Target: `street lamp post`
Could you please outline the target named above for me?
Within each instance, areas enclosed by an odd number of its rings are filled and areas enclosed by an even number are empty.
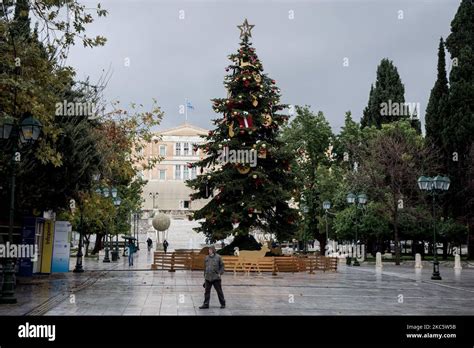
[[[80,210],[80,223],[79,238],[78,251],[77,256],[75,269],[72,271],[75,273],[80,273],[84,272],[84,270],[82,264],[82,259],[83,255],[82,251],[83,245],[83,208],[81,205]]]
[[[432,196],[432,203],[433,225],[433,273],[431,279],[434,280],[442,280],[439,270],[439,263],[437,258],[436,235],[436,227],[435,204],[435,196],[437,192],[448,191],[450,184],[450,179],[447,177],[439,176],[433,177],[434,178],[422,176],[418,178],[418,185],[420,190],[430,192]]]
[[[41,132],[42,124],[31,116],[28,112],[25,116],[27,116],[19,125],[14,122],[12,118],[4,118],[0,123],[0,139],[5,140],[12,139],[12,149],[11,166],[12,172],[11,176],[9,220],[9,225],[8,240],[13,245],[13,237],[15,197],[16,163],[22,157],[17,153],[18,147],[18,139],[21,144],[28,145],[34,144],[39,137]],[[4,260],[3,273],[3,284],[1,292],[0,303],[17,303],[14,290],[15,286],[14,271],[14,265],[15,259],[8,258]]]
[[[323,203],[323,207],[325,211],[325,215],[326,229],[326,244],[328,241],[328,211],[331,207],[331,202],[329,201],[324,201]]]
[[[76,257],[76,264],[75,269],[72,271],[76,273],[80,273],[84,272],[83,265],[82,267],[83,247],[84,234],[83,223],[83,213],[84,203],[81,199],[80,208],[80,219],[79,238],[78,251]],[[100,173],[93,175],[93,180],[94,182],[98,182],[100,178]]]
[[[105,186],[102,190],[99,188],[95,191],[99,194],[106,198],[110,197],[114,199],[114,206],[117,199],[117,195],[118,191],[115,187],[110,189],[106,187]],[[106,225],[106,231],[104,240],[105,244],[105,255],[103,261],[103,262],[108,263],[110,262],[109,253],[109,243],[108,228]]]
[[[115,258],[115,260],[119,259],[119,255],[118,240],[118,230],[116,234],[116,238],[115,249],[114,254],[112,258],[114,260]],[[121,199],[118,197],[114,200],[114,204],[117,208],[119,207],[121,203]]]
[[[356,204],[356,210],[355,237],[355,254],[353,266],[360,266],[360,264],[357,258],[358,233],[358,224],[357,213],[358,209],[363,209],[363,208],[367,202],[367,196],[363,193],[356,195],[350,192],[347,196],[347,202],[350,204]],[[348,261],[348,264],[350,264],[350,261]]]

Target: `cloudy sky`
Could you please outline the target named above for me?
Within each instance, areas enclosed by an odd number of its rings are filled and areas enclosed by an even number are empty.
[[[134,102],[149,105],[154,97],[166,114],[160,129],[172,127],[184,122],[184,116],[178,112],[187,97],[196,108],[188,113],[188,122],[206,128],[211,128],[211,119],[216,117],[212,110],[210,99],[227,95],[223,83],[228,54],[236,52],[240,44],[238,26],[246,18],[255,26],[252,32],[253,44],[267,74],[276,81],[282,93],[282,102],[297,105],[310,105],[314,111],[323,111],[336,133],[343,123],[345,111],[350,110],[357,121],[367,103],[370,86],[375,80],[376,68],[382,58],[387,57],[395,62],[405,86],[405,98],[407,102],[420,103],[422,123],[429,94],[436,77],[437,50],[440,36],[446,37],[450,31],[450,25],[459,4],[459,0],[310,0],[304,1],[260,0],[197,0],[191,1],[169,0],[102,0],[100,4],[110,12],[107,17],[98,19],[89,29],[89,33],[103,35],[109,40],[104,47],[89,49],[78,45],[71,50],[68,63],[77,70],[79,79],[88,76],[96,82],[104,71],[110,70],[111,76],[105,95],[108,100],[120,100],[122,105]]]

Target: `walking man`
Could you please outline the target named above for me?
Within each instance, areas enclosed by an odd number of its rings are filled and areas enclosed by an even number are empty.
[[[163,241],[163,244],[164,252],[167,253],[167,249],[169,244],[166,239]]]
[[[225,308],[225,300],[221,285],[221,276],[224,272],[224,265],[222,259],[220,255],[216,254],[216,250],[214,246],[210,246],[209,249],[209,254],[205,260],[205,268],[204,272],[205,282],[203,285],[205,289],[205,297],[203,305],[198,309],[208,309],[210,301],[210,293],[213,285],[216,290],[221,307],[219,308]]]

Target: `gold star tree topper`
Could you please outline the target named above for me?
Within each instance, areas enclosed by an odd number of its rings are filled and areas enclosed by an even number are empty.
[[[256,25],[249,25],[247,19],[245,19],[243,24],[237,26],[240,31],[241,31],[240,36],[241,39],[245,39],[249,37],[251,37],[251,32],[252,28]]]

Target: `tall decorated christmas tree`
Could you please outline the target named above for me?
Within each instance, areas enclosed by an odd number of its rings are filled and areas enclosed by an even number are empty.
[[[298,216],[297,211],[288,206],[295,186],[289,163],[291,154],[286,150],[285,145],[279,138],[281,128],[288,120],[288,116],[277,113],[287,107],[279,103],[280,91],[273,80],[263,73],[263,67],[250,41],[252,26],[246,20],[239,26],[241,42],[238,53],[227,56],[232,63],[225,70],[231,73],[225,77],[224,84],[227,90],[227,98],[212,99],[215,113],[223,114],[220,118],[214,119],[215,129],[209,131],[204,144],[195,147],[205,152],[205,157],[199,162],[188,164],[188,167],[197,167],[199,175],[186,183],[195,191],[191,196],[191,200],[210,198],[207,204],[190,217],[195,220],[202,220],[195,230],[203,233],[213,241],[224,239],[230,235],[239,236],[246,236],[253,230],[274,233],[280,240],[289,238],[295,232]]]

